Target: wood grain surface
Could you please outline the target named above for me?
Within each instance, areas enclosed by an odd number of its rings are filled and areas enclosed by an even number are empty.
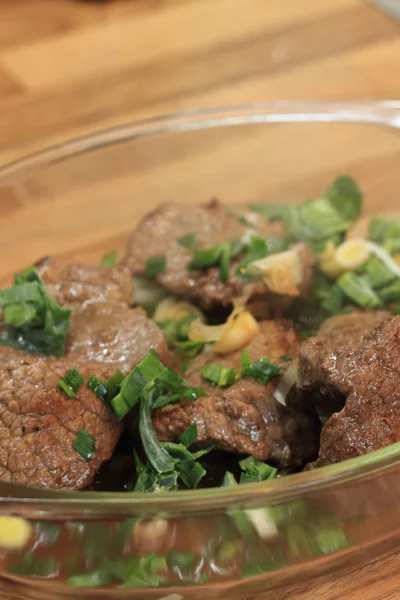
[[[398,24],[358,0],[148,0],[114,1],[98,4],[68,0],[0,0],[0,164],[62,140],[141,118],[184,109],[270,99],[317,98],[400,98],[400,29]],[[276,592],[273,600],[296,600],[314,598],[321,600],[394,600],[400,598],[400,556],[392,551],[357,570],[343,571],[297,587]],[[22,196],[1,196],[0,220],[22,215],[30,209]],[[381,150],[382,160],[387,156],[398,170],[399,146],[389,140]],[[117,233],[110,230],[111,240]]]

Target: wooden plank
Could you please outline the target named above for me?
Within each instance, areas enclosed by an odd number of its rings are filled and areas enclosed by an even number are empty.
[[[146,67],[154,60],[162,62],[164,69],[166,59],[177,54],[182,56],[207,49],[210,53],[217,50],[209,45],[218,46],[252,36],[262,37],[266,40],[269,32],[294,22],[298,24],[310,18],[317,19],[323,8],[324,18],[354,4],[354,0],[337,0],[330,6],[317,0],[310,0],[306,3],[292,3],[289,10],[282,10],[282,3],[278,0],[253,0],[252,10],[248,10],[248,4],[242,0],[230,0],[230,11],[235,10],[235,19],[228,18],[225,0],[203,0],[203,2],[189,2],[180,6],[165,7],[156,13],[143,13],[128,19],[114,20],[32,45],[27,45],[4,52],[0,62],[31,89],[40,89],[69,84],[86,79],[103,78],[116,70]],[[362,30],[362,24],[355,29]],[[174,70],[174,63],[168,66]],[[390,33],[390,26],[386,29]]]

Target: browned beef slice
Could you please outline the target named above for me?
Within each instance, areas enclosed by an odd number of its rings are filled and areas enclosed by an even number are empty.
[[[47,258],[37,263],[38,270],[50,294],[60,305],[73,308],[80,307],[86,303],[103,302],[121,302],[131,305],[133,301],[131,275],[130,270],[120,266],[109,269],[103,269],[79,264],[63,265],[51,258]]]
[[[400,316],[383,322],[367,334],[356,344],[344,346],[338,351],[331,349],[317,338],[308,341],[302,349],[300,357],[299,382],[305,389],[319,388],[326,393],[342,394],[346,399],[344,408],[330,417],[322,429],[319,457],[314,466],[322,466],[358,456],[383,447],[400,440],[400,365]]]
[[[343,315],[336,315],[326,320],[319,329],[318,336],[322,340],[329,345],[338,348],[350,343],[357,343],[364,335],[370,331],[380,323],[392,316],[391,312],[383,311],[369,311],[365,312],[357,311]]]
[[[194,421],[198,426],[198,442],[202,445],[216,443],[218,448],[241,454],[250,454],[261,460],[268,460],[282,467],[299,467],[316,455],[318,449],[319,431],[319,422],[314,413],[306,411],[294,397],[289,398],[286,407],[278,403],[273,396],[279,377],[265,385],[258,384],[254,379],[244,378],[225,390],[202,381],[199,371],[203,365],[212,362],[240,369],[241,351],[221,358],[210,352],[205,352],[194,361],[186,379],[192,385],[202,384],[209,395],[192,403],[168,406],[155,412],[153,422],[158,436],[163,440],[174,440]],[[286,369],[289,362],[281,360],[283,356],[296,358],[298,352],[299,342],[291,323],[281,322],[261,322],[261,331],[248,346],[251,361],[266,357]]]
[[[110,458],[120,435],[120,427],[111,411],[83,384],[74,398],[70,398],[58,388],[57,382],[73,367],[77,366],[74,360],[68,358],[52,359],[33,356],[14,351],[13,358],[8,351],[0,372],[0,480],[38,487],[46,487],[60,489],[80,489],[87,486],[102,463]],[[96,440],[96,451],[94,457],[88,461],[82,458],[72,447],[80,428],[87,430]],[[110,368],[88,363],[79,365],[79,370],[86,379],[93,374],[105,379],[111,375]]]
[[[146,260],[153,256],[166,255],[167,271],[156,276],[157,282],[178,296],[187,296],[207,310],[220,306],[229,307],[234,299],[242,294],[246,285],[242,279],[235,276],[238,262],[232,261],[229,280],[223,283],[220,279],[219,269],[215,267],[200,271],[194,270],[189,271],[188,266],[193,255],[193,250],[188,250],[177,243],[177,239],[188,233],[196,233],[197,248],[202,249],[241,238],[249,228],[229,214],[229,209],[215,200],[205,205],[183,206],[176,204],[163,204],[151,213],[145,216],[136,229],[130,241],[124,264],[128,265],[136,275],[145,275]],[[264,218],[252,213],[251,218],[255,218],[255,230],[257,235],[264,237],[280,235],[281,231],[281,224],[270,223]],[[254,294],[266,297],[270,295],[272,302],[277,296],[268,291],[263,282],[254,286]],[[307,253],[305,271],[309,270],[309,257]],[[237,209],[237,213],[244,214],[243,210]]]
[[[68,341],[67,351],[70,357],[77,357],[78,361],[85,360],[112,365],[126,374],[143,359],[151,348],[155,349],[161,361],[169,364],[170,356],[165,337],[163,333],[154,322],[149,319],[141,308],[132,309],[121,303],[100,302],[98,303],[88,304],[81,309],[73,311],[71,319],[71,329]]]

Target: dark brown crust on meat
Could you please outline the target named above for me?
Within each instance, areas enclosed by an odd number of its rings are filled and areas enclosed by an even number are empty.
[[[58,382],[74,364],[68,359],[47,359],[15,352],[15,357],[2,366],[0,385],[0,480],[38,487],[49,487],[57,489],[81,489],[90,483],[101,464],[110,458],[120,435],[121,428],[111,411],[83,383],[75,398],[70,398],[58,388]],[[96,440],[96,452],[94,457],[87,461],[71,448],[80,428],[86,429]],[[96,365],[79,366],[80,373],[87,378],[93,374],[105,378],[112,373]]]
[[[322,430],[319,457],[313,466],[321,466],[356,457],[391,444],[400,440],[400,411],[396,408],[400,401],[400,316],[383,322],[362,338],[358,344],[345,346],[339,351],[332,350],[318,339],[310,340],[302,350],[300,360],[300,383],[305,389],[319,388],[326,393],[342,394],[346,399],[344,409],[330,417]]]
[[[176,240],[183,235],[189,233],[196,233],[197,248],[207,248],[222,243],[241,238],[248,228],[229,214],[229,209],[216,200],[204,205],[185,206],[184,211],[179,204],[163,204],[143,218],[132,236],[124,262],[135,274],[141,276],[145,275],[146,259],[158,255],[165,255],[167,260],[167,272],[156,276],[156,281],[177,296],[187,296],[207,310],[211,310],[219,306],[228,307],[232,304],[233,300],[244,292],[245,282],[234,275],[238,263],[231,264],[231,275],[226,283],[221,282],[218,269],[213,268],[203,271],[189,271],[187,267],[192,257],[193,251],[181,247]],[[282,225],[268,223],[266,219],[254,214],[257,234],[266,237],[270,235],[279,235]],[[263,284],[261,294],[271,295]],[[237,212],[241,214],[245,212],[238,207]]]
[[[153,423],[159,438],[163,440],[175,440],[191,423],[196,422],[198,430],[197,442],[201,445],[216,443],[218,448],[241,454],[250,454],[261,460],[268,460],[282,467],[299,467],[316,455],[319,437],[319,423],[316,416],[302,409],[300,405],[288,402],[288,406],[284,407],[276,401],[273,395],[278,378],[266,385],[260,385],[254,379],[244,378],[226,390],[213,386],[202,380],[199,371],[207,362],[216,362],[224,366],[232,366],[239,370],[242,350],[222,358],[210,353],[204,353],[194,361],[186,378],[191,385],[202,385],[208,393],[207,397],[199,399],[194,403],[168,406],[154,413]],[[248,348],[251,361],[266,356],[286,369],[289,363],[281,360],[282,355],[296,358],[299,345],[299,341],[292,325],[286,321],[281,323],[273,322],[262,322],[260,334],[249,344]]]

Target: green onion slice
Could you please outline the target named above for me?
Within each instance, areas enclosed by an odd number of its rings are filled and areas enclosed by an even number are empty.
[[[178,442],[182,444],[186,447],[188,447],[196,440],[198,433],[197,427],[196,423],[192,423],[178,438]]]
[[[187,233],[187,234],[180,236],[182,237],[177,238],[176,242],[182,247],[189,250],[193,250],[195,248],[196,244],[196,234],[194,233]]]
[[[159,256],[155,256],[150,258],[146,261],[146,277],[153,277],[161,273],[165,273],[167,269],[166,258],[163,254]]]
[[[86,460],[90,460],[94,455],[96,450],[96,446],[95,439],[84,429],[80,429],[75,440],[73,444],[73,448],[80,456]]]
[[[282,371],[281,367],[273,363],[266,358],[262,358],[252,362],[250,361],[248,349],[241,355],[242,373],[242,377],[252,377],[259,383],[263,385],[267,383],[273,378],[280,374]]]
[[[63,378],[59,380],[58,385],[70,398],[75,397],[80,387],[84,381],[84,377],[79,373],[77,369],[74,368],[69,371],[66,374]]]
[[[118,260],[118,255],[116,251],[113,251],[103,256],[100,266],[104,269],[108,269],[113,267],[117,264]]]
[[[107,403],[108,393],[108,389],[106,384],[102,382],[97,376],[92,376],[88,379],[87,386],[103,403]]]
[[[223,367],[216,363],[210,363],[202,368],[200,372],[201,376],[208,381],[218,386],[223,387],[231,386],[237,381],[238,375],[235,369]]]

